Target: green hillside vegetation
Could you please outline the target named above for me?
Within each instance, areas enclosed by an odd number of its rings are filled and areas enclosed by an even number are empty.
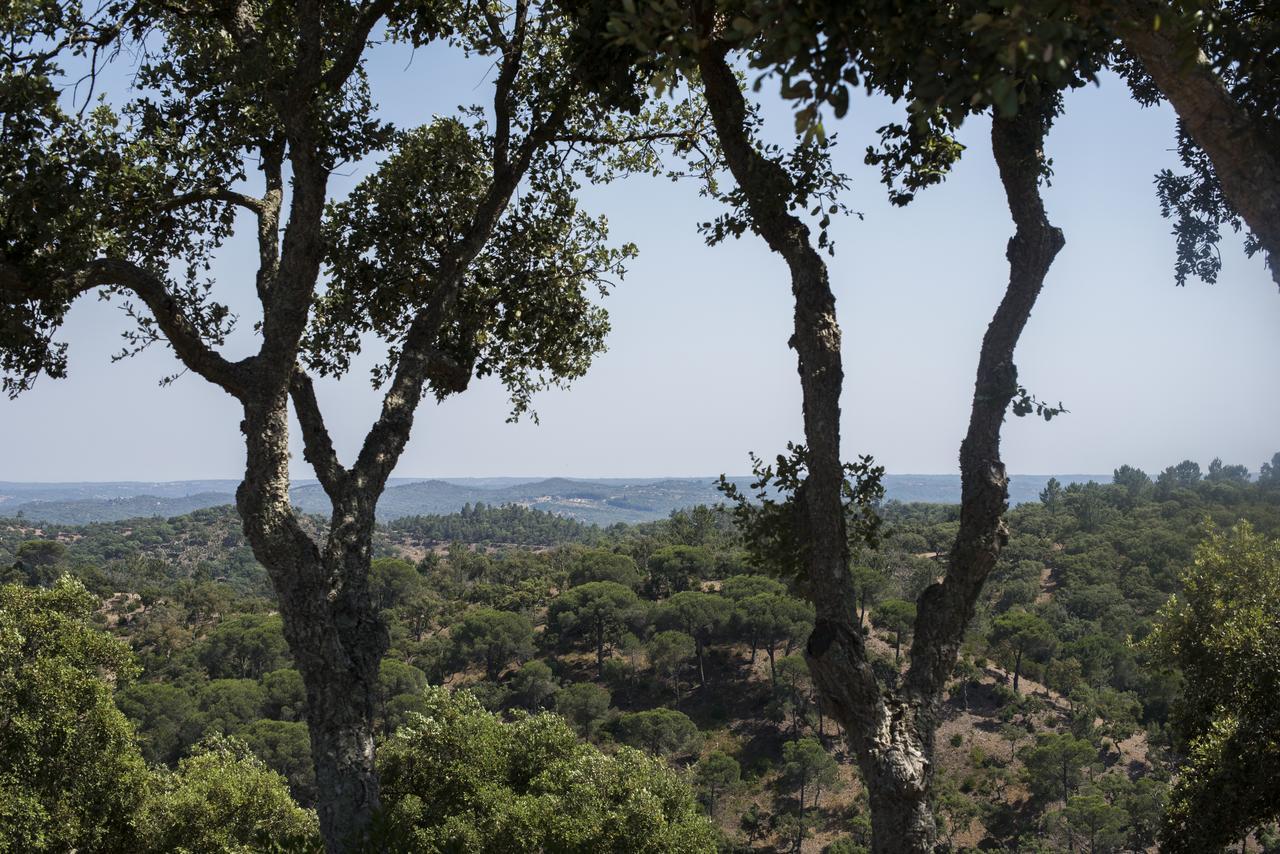
[[[813,608],[764,567],[751,565],[726,513],[703,506],[660,522],[600,529],[532,510],[480,506],[451,517],[415,517],[379,529],[371,590],[390,627],[392,647],[380,670],[379,754],[387,792],[382,840],[403,850],[622,851],[649,839],[655,851],[770,850],[857,852],[870,843],[866,798],[837,729],[819,700],[800,652],[812,627]],[[1266,793],[1267,732],[1280,698],[1266,662],[1204,644],[1193,653],[1186,643],[1207,620],[1252,638],[1275,618],[1274,594],[1241,611],[1253,591],[1275,590],[1275,539],[1280,533],[1280,465],[1273,459],[1252,482],[1242,467],[1183,462],[1152,478],[1125,465],[1108,485],[1048,483],[1040,499],[1008,514],[1011,537],[971,627],[938,737],[940,836],[954,849],[1141,851],[1155,844],[1164,823],[1180,828],[1207,785]],[[75,695],[97,712],[55,712],[91,724],[62,744],[67,768],[92,761],[100,776],[62,774],[77,790],[5,788],[3,811],[29,818],[17,831],[31,850],[55,849],[129,831],[162,848],[172,828],[189,825],[209,834],[255,834],[268,825],[301,840],[315,828],[302,819],[316,798],[302,687],[263,580],[226,511],[208,510],[175,519],[37,529],[13,519],[0,526],[6,582],[4,640],[11,673],[49,660],[88,687]],[[889,503],[881,508],[887,534],[880,549],[857,554],[860,613],[876,667],[890,679],[904,667],[915,597],[934,577],[957,524],[956,506]],[[1225,841],[1270,840],[1276,800],[1262,796],[1218,800],[1213,827],[1231,829]],[[234,785],[233,793],[277,812],[243,829],[201,812],[204,787]],[[14,646],[25,614],[39,612],[68,632],[59,645]],[[42,745],[11,741],[3,745],[10,781]],[[57,704],[33,699],[29,691],[3,694],[16,715]],[[1236,574],[1210,588],[1206,567],[1235,567]],[[1246,695],[1221,696],[1248,673],[1259,674]],[[230,850],[230,835],[202,850]]]

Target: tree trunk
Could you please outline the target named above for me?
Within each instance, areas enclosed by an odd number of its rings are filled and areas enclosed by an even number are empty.
[[[844,729],[872,797],[873,852],[932,852],[934,824],[927,797],[927,766],[902,715],[890,715],[865,651],[865,641],[855,621],[856,594],[850,577],[842,489],[844,471],[840,454],[840,397],[843,380],[839,330],[825,262],[811,244],[809,228],[788,211],[794,188],[784,169],[758,151],[748,132],[746,105],[734,74],[725,60],[725,48],[707,37],[698,55],[707,101],[729,169],[746,198],[753,228],[788,265],[795,302],[794,333],[789,344],[796,351],[802,390],[807,476],[799,492],[808,557],[807,592],[816,609],[815,628],[804,650],[814,682],[829,704],[830,713]],[[713,32],[714,11],[706,6],[700,10],[700,34]]]
[[[933,585],[920,597],[910,667],[898,694],[882,690],[873,671],[854,612],[857,598],[850,575],[842,495],[843,469],[840,453],[840,397],[843,379],[839,329],[825,263],[810,243],[808,227],[788,211],[795,190],[785,170],[760,152],[750,134],[746,106],[735,75],[725,59],[728,46],[715,40],[717,17],[714,5],[702,2],[694,12],[699,41],[698,60],[708,104],[726,162],[744,196],[753,229],[788,263],[795,304],[794,333],[789,343],[797,353],[802,392],[807,476],[797,493],[807,549],[806,592],[816,608],[815,626],[805,649],[812,677],[857,758],[871,799],[874,854],[923,854],[936,848],[936,826],[929,801],[936,730],[941,718],[941,699],[977,597],[1007,537],[1001,518],[1007,506],[1007,479],[999,454],[1000,427],[1018,386],[1012,355],[1051,263],[1063,243],[1061,232],[1048,224],[1038,192],[1047,115],[1031,104],[1014,119],[993,122],[993,146],[1017,231],[1008,246],[1010,285],[983,339],[969,429],[961,448],[962,492],[961,525],[944,581]]]
[[[935,822],[927,797],[915,797],[869,787],[871,817],[873,829],[872,854],[895,854],[899,852],[932,852],[936,846]]]
[[[1019,692],[1020,665],[1022,656],[1022,650],[1019,648],[1016,653],[1015,660],[1015,665],[1013,686],[1013,690],[1016,696]]]
[[[1273,280],[1280,286],[1280,154],[1237,100],[1232,96],[1200,50],[1188,54],[1173,30],[1178,16],[1161,2],[1142,0],[1116,0],[1112,5],[1118,14],[1117,29],[1126,48],[1137,58],[1175,110],[1188,134],[1210,159],[1225,197],[1259,240],[1265,252]],[[1158,29],[1154,24],[1156,17],[1169,24]]]
[[[320,625],[311,620],[308,637],[290,642],[307,690],[309,726],[319,794],[317,809],[328,850],[343,851],[357,844],[379,805],[379,786],[374,759],[374,727],[378,689],[379,664],[389,644],[386,629],[368,596],[367,581],[369,571],[371,534],[344,530],[336,523],[327,543],[323,565],[325,578],[342,580],[321,589],[323,605],[328,611],[328,621]]]
[[[316,774],[318,816],[327,851],[339,853],[357,845],[379,804],[379,789],[374,760],[374,731],[379,663],[389,643],[386,632],[367,592],[373,508],[336,504],[324,554],[298,524],[289,501],[287,391],[270,397],[268,404],[246,404],[243,426],[247,441],[248,459],[245,479],[237,491],[237,506],[255,556],[269,572],[280,606],[285,635],[306,689],[308,726]]]
[[[704,662],[704,646],[702,640],[696,638],[696,655],[698,663],[700,681],[700,685],[705,691],[706,685],[706,680]]]

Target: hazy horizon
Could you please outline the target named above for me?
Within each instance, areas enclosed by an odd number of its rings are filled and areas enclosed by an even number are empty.
[[[752,477],[749,472],[685,475],[639,475],[633,476],[612,474],[572,476],[550,474],[513,476],[504,475],[474,476],[398,475],[389,479],[390,483],[433,481],[518,481],[526,483],[554,479],[596,481],[714,480],[722,475],[734,479]],[[9,479],[0,480],[0,484],[11,485],[115,484],[154,484],[163,485],[184,483],[239,482],[242,478],[235,476],[198,476],[165,480],[140,478],[35,480]],[[1096,472],[1009,472],[1008,477],[1112,477],[1112,473]],[[958,472],[885,472],[888,477],[959,477]],[[292,484],[317,483],[316,478],[296,477],[291,480]],[[1257,475],[1256,470],[1250,469],[1250,475]],[[1147,472],[1154,477],[1159,472]]]

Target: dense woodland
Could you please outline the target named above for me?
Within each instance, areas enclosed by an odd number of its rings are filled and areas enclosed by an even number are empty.
[[[396,850],[867,851],[871,827],[857,771],[798,654],[813,626],[813,609],[774,568],[753,562],[725,509],[697,507],[656,523],[600,529],[537,511],[480,505],[449,517],[412,517],[379,529],[371,590],[391,630],[392,645],[380,668],[378,733],[387,804],[377,843]],[[1259,591],[1280,592],[1280,459],[1279,454],[1252,480],[1244,466],[1182,462],[1155,477],[1123,465],[1111,484],[1048,485],[1039,501],[1010,511],[1011,537],[970,628],[947,698],[937,796],[940,834],[948,850],[1147,851],[1181,802],[1170,781],[1219,773],[1203,759],[1208,716],[1234,700],[1188,678],[1201,665],[1161,638],[1220,630],[1194,608],[1206,582],[1196,569],[1232,561],[1240,585],[1213,593],[1246,602]],[[6,719],[22,725],[0,738],[6,767],[23,767],[38,750],[57,773],[5,781],[3,848],[151,850],[230,850],[237,844],[315,847],[315,779],[305,723],[305,693],[264,580],[228,507],[175,518],[43,530],[17,519],[0,522]],[[902,672],[917,594],[934,579],[957,526],[956,506],[890,503],[878,508],[886,526],[880,547],[856,552],[857,611],[884,679]],[[1240,836],[1249,851],[1280,849],[1274,812]],[[1224,800],[1214,821],[1254,820],[1248,806]],[[1280,677],[1273,661],[1248,676],[1264,690]],[[62,669],[76,673],[76,698],[59,695],[72,683],[44,684]],[[87,719],[66,704],[98,703]]]

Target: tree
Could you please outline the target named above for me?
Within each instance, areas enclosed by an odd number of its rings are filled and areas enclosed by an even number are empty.
[[[1051,515],[1056,515],[1061,505],[1062,495],[1063,492],[1061,484],[1056,478],[1050,477],[1045,487],[1041,492],[1039,497],[1042,504]]]
[[[511,687],[522,706],[532,712],[539,712],[552,702],[560,687],[549,666],[544,661],[534,660],[523,665],[511,679]]]
[[[230,735],[261,716],[266,700],[266,693],[258,682],[248,679],[213,679],[200,686],[198,696],[203,730]]]
[[[707,684],[704,661],[705,648],[717,632],[728,623],[733,613],[733,605],[729,600],[719,595],[695,591],[683,591],[673,595],[659,606],[657,613],[657,623],[678,627],[695,640],[695,646],[700,684],[705,688]]]
[[[1189,489],[1195,487],[1201,480],[1201,470],[1199,464],[1190,460],[1185,460],[1176,465],[1167,467],[1157,478],[1157,486],[1167,492],[1173,489]]]
[[[1272,458],[1269,462],[1265,462],[1261,465],[1258,478],[1258,484],[1262,487],[1269,490],[1280,489],[1280,451],[1272,456]]]
[[[717,750],[710,753],[699,761],[695,768],[695,778],[698,788],[707,798],[709,814],[714,817],[719,796],[739,786],[741,778],[741,769],[737,760],[725,753]]]
[[[813,738],[804,738],[784,744],[782,753],[784,775],[798,791],[799,813],[803,817],[807,802],[812,807],[818,806],[822,789],[834,787],[839,781],[837,764],[818,740]],[[812,801],[807,801],[808,794],[812,794]]]
[[[256,614],[242,614],[224,620],[216,626],[200,644],[198,655],[207,672],[213,678],[257,679],[267,672],[281,669],[289,664],[289,651],[283,631],[281,617]]]
[[[647,645],[650,662],[655,672],[665,675],[673,684],[677,705],[681,698],[681,686],[680,675],[685,666],[696,655],[696,641],[683,631],[668,630],[656,633]]]
[[[753,664],[756,649],[762,647],[766,652],[770,665],[771,682],[776,679],[776,665],[775,656],[778,646],[784,643],[788,645],[807,636],[813,625],[814,614],[812,605],[781,593],[762,592],[742,599],[738,604],[738,621],[751,640]]]
[[[371,561],[369,581],[370,595],[374,606],[380,610],[387,610],[400,607],[420,597],[426,586],[424,579],[414,564],[401,558],[381,558]]]
[[[572,724],[575,730],[584,738],[589,738],[594,732],[596,724],[604,717],[610,708],[611,694],[607,688],[588,682],[577,682],[563,688],[555,697],[555,711]]]
[[[143,755],[149,762],[157,764],[174,764],[200,736],[203,730],[203,722],[194,695],[187,689],[169,683],[143,682],[120,687],[116,695],[116,704],[136,728],[146,735],[141,739]]]
[[[872,614],[871,620],[874,626],[893,632],[894,641],[895,663],[899,660],[900,651],[903,635],[909,634],[916,619],[916,605],[901,599],[887,599],[878,604]]]
[[[461,654],[484,664],[487,679],[495,682],[503,669],[512,659],[530,654],[533,650],[533,627],[528,618],[521,614],[481,607],[469,610],[450,634]]]
[[[1179,115],[1178,151],[1189,174],[1178,176],[1167,170],[1158,176],[1157,184],[1165,216],[1177,214],[1179,284],[1190,274],[1213,281],[1221,262],[1216,251],[1222,225],[1241,230],[1241,219],[1251,232],[1245,248],[1249,255],[1263,248],[1274,280],[1280,285],[1280,159],[1276,154],[1277,127],[1275,108],[1280,96],[1274,81],[1274,47],[1279,34],[1273,18],[1254,15],[1252,5],[1230,1],[1201,8],[1172,5],[1156,0],[1113,0],[1099,4],[1102,14],[1142,72],[1129,75],[1137,99],[1150,104],[1163,95]]]
[[[127,646],[96,629],[91,622],[96,602],[79,583],[63,575],[49,590],[0,585],[0,721],[0,848],[11,851],[132,850],[133,818],[148,784],[146,768],[129,723],[113,702],[111,681],[127,682],[137,671]]]
[[[314,804],[316,796],[314,766],[306,723],[264,719],[254,721],[236,733],[235,738],[242,740],[250,752],[272,770],[283,777],[293,798],[302,806],[309,807]]]
[[[301,675],[294,669],[282,669],[265,674],[261,681],[266,694],[265,712],[274,719],[292,721],[303,721],[304,717],[306,699],[304,686]],[[387,683],[382,677],[382,670],[380,666],[380,678],[385,694]]]
[[[1098,763],[1097,751],[1092,744],[1069,733],[1049,733],[1038,735],[1035,745],[1024,748],[1022,754],[1024,769],[1033,793],[1039,798],[1066,802],[1079,785],[1083,770]]]
[[[579,585],[593,581],[610,581],[635,589],[642,583],[644,577],[634,559],[628,555],[616,553],[600,549],[585,549],[573,554],[568,576],[572,585]]]
[[[1182,574],[1183,591],[1168,600],[1144,646],[1169,664],[1180,668],[1186,679],[1183,696],[1175,708],[1173,723],[1188,747],[1186,761],[1172,788],[1161,836],[1161,849],[1176,852],[1217,850],[1280,817],[1280,759],[1274,735],[1280,728],[1280,667],[1273,652],[1280,647],[1280,542],[1259,535],[1244,521],[1225,533],[1214,529],[1196,551],[1194,564]]]
[[[752,574],[741,574],[729,577],[723,580],[720,590],[721,595],[739,603],[750,597],[763,593],[777,595],[786,594],[786,586],[779,581],[764,575]]]
[[[1214,458],[1209,464],[1206,475],[1206,481],[1217,483],[1247,483],[1249,479],[1249,472],[1246,466],[1240,465],[1225,465],[1220,458]]]
[[[1136,506],[1152,489],[1152,482],[1149,476],[1142,470],[1128,465],[1123,465],[1113,471],[1113,483],[1123,491],[1123,506],[1130,509]]]
[[[1078,837],[1084,841],[1086,854],[1108,854],[1122,849],[1125,845],[1128,816],[1122,808],[1112,804],[1100,793],[1091,790],[1070,796],[1061,814],[1070,837]]]
[[[794,655],[785,657],[778,661],[773,686],[775,694],[774,706],[779,714],[779,718],[785,719],[785,715],[790,714],[792,720],[791,731],[793,736],[798,735],[801,723],[807,718],[812,698],[812,682],[807,664],[802,656]]]
[[[1013,691],[1018,694],[1020,673],[1024,655],[1035,658],[1048,654],[1054,646],[1056,639],[1050,626],[1040,617],[1033,613],[1021,610],[1013,610],[997,616],[993,622],[988,637],[992,646],[1002,646],[1012,650],[1014,657],[1014,672]]]
[[[938,29],[949,22],[931,6],[895,7],[883,22],[865,4],[761,4],[740,15],[725,14],[713,0],[684,4],[629,4],[611,28],[644,49],[662,51],[676,68],[698,75],[733,188],[721,196],[732,208],[705,231],[712,242],[755,232],[786,262],[796,309],[790,345],[797,353],[806,444],[790,446],[774,467],[756,463],[758,507],[724,480],[749,550],[774,557],[783,541],[795,546],[776,568],[797,574],[817,616],[805,653],[825,706],[841,722],[870,794],[877,852],[933,850],[937,826],[928,804],[933,748],[945,688],[979,594],[1008,537],[1002,519],[1007,506],[1007,475],[999,454],[1000,431],[1007,411],[1051,418],[1064,410],[1037,400],[1019,384],[1013,354],[1052,263],[1065,240],[1047,219],[1038,189],[1046,167],[1042,141],[1059,106],[1058,87],[1080,82],[1073,71],[1045,78],[1005,76],[1000,101],[1012,105],[993,121],[992,145],[1016,230],[1008,248],[1010,283],[982,342],[969,425],[960,453],[963,501],[959,527],[943,579],[920,595],[910,668],[899,692],[883,690],[868,656],[860,627],[854,624],[850,545],[874,542],[881,474],[868,457],[850,466],[841,459],[840,402],[844,376],[835,301],[820,250],[830,250],[826,228],[847,180],[830,168],[829,147],[813,102],[797,116],[797,127],[809,130],[792,153],[760,142],[760,118],[745,101],[731,56],[739,50],[762,67],[779,71],[787,90],[810,102],[833,95],[838,115],[847,109],[849,79],[917,105],[941,104],[912,121],[916,134],[901,126],[886,128],[885,137],[905,142],[880,159],[889,183],[905,173],[910,184],[894,201],[908,201],[913,190],[939,181],[961,148],[941,131],[989,102],[968,91],[935,98],[930,85],[950,86],[952,75],[940,75],[938,61],[961,66],[976,29],[966,12],[947,33]],[[896,41],[891,51],[878,41],[886,29],[922,45],[917,51]],[[801,82],[791,72],[796,64],[816,71]],[[803,211],[819,218],[816,241]],[[973,88],[969,74],[956,74],[959,86]]]
[[[813,834],[815,823],[812,818],[799,813],[784,813],[774,818],[773,829],[780,839],[788,841],[790,845],[789,850],[795,854],[802,852],[804,840]]]
[[[852,580],[857,606],[857,618],[860,624],[866,619],[868,608],[876,602],[881,593],[888,584],[889,579],[883,570],[877,567],[861,564],[855,564],[851,570]]]
[[[776,73],[784,96],[799,103],[797,123],[820,129],[820,108],[830,105],[838,118],[850,108],[850,89],[869,82],[896,97],[912,99],[907,121],[882,128],[881,145],[871,151],[896,202],[905,203],[920,189],[942,181],[961,153],[949,133],[969,114],[992,106],[1000,117],[1011,117],[1024,105],[1019,86],[1027,80],[1060,88],[1093,79],[1102,67],[1111,66],[1128,78],[1135,100],[1146,106],[1166,98],[1179,116],[1178,151],[1188,174],[1159,173],[1156,184],[1163,213],[1176,219],[1178,283],[1193,274],[1212,281],[1220,265],[1217,249],[1222,227],[1247,228],[1246,253],[1265,250],[1275,279],[1280,251],[1280,194],[1280,160],[1275,156],[1277,88],[1273,80],[1277,25],[1248,2],[1182,5],[1161,0],[1097,0],[1065,6],[1046,0],[998,10],[977,2],[956,4],[940,12],[928,5],[887,10],[826,1],[781,9],[763,4],[739,8],[738,37],[754,36],[753,66]]]
[[[19,545],[15,554],[14,570],[17,574],[16,580],[31,586],[50,586],[59,576],[58,565],[65,559],[66,547],[63,543],[53,540],[29,540]]]
[[[975,820],[980,817],[981,809],[980,803],[959,790],[949,778],[940,778],[936,787],[937,811],[944,822],[947,845],[954,850],[956,846],[956,834],[967,833]]]
[[[714,564],[710,554],[705,548],[699,546],[675,545],[662,548],[650,555],[648,565],[651,592],[656,596],[661,597],[687,590],[694,580],[708,577]]]
[[[176,772],[161,772],[156,791],[136,819],[146,852],[244,851],[271,847],[286,850],[314,849],[320,842],[315,816],[294,804],[283,778],[235,740],[215,738],[203,742],[189,757],[181,761]]]
[[[610,755],[580,741],[562,719],[553,715],[518,716],[511,724],[481,708],[472,696],[430,688],[425,712],[394,736],[379,753],[388,808],[384,849],[423,851],[483,851],[508,854],[533,850],[573,852],[634,851],[643,854],[710,854],[716,850],[716,834],[699,807],[688,784],[662,762],[625,747]]]
[[[612,727],[618,741],[633,747],[641,748],[656,756],[665,757],[675,754],[689,753],[697,749],[701,742],[701,736],[697,727],[689,717],[682,713],[671,709],[656,708],[622,715],[613,722]]]
[[[375,506],[405,447],[424,393],[442,398],[464,391],[473,377],[495,375],[509,390],[515,415],[527,410],[535,390],[581,376],[601,346],[607,322],[589,296],[620,275],[633,248],[607,246],[605,224],[577,209],[575,174],[607,179],[622,169],[649,169],[662,139],[691,142],[697,130],[666,130],[670,110],[639,110],[651,73],[618,59],[609,42],[578,37],[555,5],[517,1],[484,8],[450,1],[427,8],[394,0],[198,6],[114,2],[85,17],[76,3],[42,0],[5,10],[0,198],[7,212],[0,233],[0,367],[10,395],[28,389],[39,374],[65,375],[65,346],[55,339],[72,301],[91,291],[120,297],[137,326],[126,338],[126,353],[160,341],[172,349],[181,367],[231,395],[242,409],[247,468],[235,502],[254,555],[270,574],[297,668],[307,684],[322,832],[330,852],[354,844],[379,805],[374,749],[377,667],[389,641],[368,590]],[[489,105],[396,131],[378,118],[364,68],[367,52],[387,41],[458,49],[495,63]],[[373,374],[384,395],[380,412],[354,461],[344,466],[334,449],[312,377],[341,377],[363,345],[376,337],[389,355]],[[237,362],[221,351],[235,317],[206,273],[236,227],[247,222],[258,240],[256,351]],[[314,539],[295,515],[289,495],[289,404],[301,425],[303,453],[333,506],[323,541]],[[139,59],[109,100],[92,109],[66,110],[60,100],[66,77],[87,64],[100,83],[99,64],[124,55]],[[332,171],[352,165],[372,170],[344,199],[329,199]]]
[[[615,582],[600,581],[587,583],[567,590],[551,602],[548,609],[548,625],[555,628],[563,638],[584,637],[590,641],[596,653],[597,674],[602,675],[607,645],[619,643],[627,625],[642,615],[641,603],[634,591]]]

